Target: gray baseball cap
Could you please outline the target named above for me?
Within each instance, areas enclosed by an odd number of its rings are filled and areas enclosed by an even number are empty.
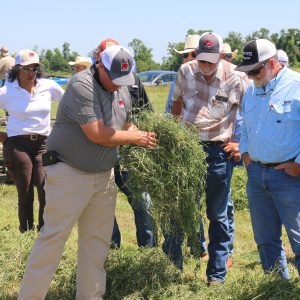
[[[115,45],[108,47],[102,52],[101,56],[101,60],[107,71],[110,78],[114,84],[120,86],[124,86],[133,85],[135,81],[134,76],[132,72],[133,64],[133,59],[128,49],[120,45]]]

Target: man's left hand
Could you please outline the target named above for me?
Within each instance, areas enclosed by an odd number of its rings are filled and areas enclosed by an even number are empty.
[[[293,176],[295,177],[300,176],[300,164],[299,164],[295,162],[285,162],[287,163],[283,163],[275,167],[276,170],[284,170],[288,175]]]

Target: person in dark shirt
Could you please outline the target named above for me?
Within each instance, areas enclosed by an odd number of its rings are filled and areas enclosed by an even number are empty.
[[[126,196],[133,210],[136,229],[136,234],[137,242],[139,247],[152,247],[156,246],[156,239],[153,228],[153,220],[149,211],[151,203],[151,199],[149,193],[142,193],[140,202],[135,200],[132,193],[126,185],[129,175],[127,171],[121,169],[121,167],[118,161],[114,168],[115,178],[115,182],[118,187]],[[148,96],[138,76],[134,72],[135,84],[128,86],[128,90],[131,96],[132,104],[132,115],[136,115],[142,111],[147,110],[154,111]],[[95,59],[99,60],[102,52],[108,47],[114,45],[120,45],[115,39],[108,38],[100,42],[100,43],[97,49]],[[119,248],[121,244],[121,233],[115,216],[112,238],[112,248]]]

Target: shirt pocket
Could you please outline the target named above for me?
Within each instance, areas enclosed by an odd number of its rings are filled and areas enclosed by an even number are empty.
[[[219,120],[223,119],[227,114],[229,110],[230,96],[230,90],[226,89],[226,85],[224,85],[223,89],[222,86],[218,89],[216,95],[211,97],[208,102],[208,109],[212,118],[218,120]]]
[[[282,123],[286,123],[292,121],[292,120],[295,116],[294,112],[292,112],[292,100],[283,100],[285,101],[280,101],[280,103],[272,104],[271,107],[271,112],[272,120],[279,124]]]
[[[284,100],[280,102],[280,103],[272,105],[272,120],[275,127],[275,128],[280,130],[282,138],[288,139],[290,140],[294,139],[293,134],[296,132],[292,129],[295,128],[299,128],[300,122],[300,101],[298,100]]]
[[[191,110],[197,105],[199,105],[199,95],[197,90],[190,90],[192,91],[186,90],[183,95],[184,103],[184,107],[185,109],[190,111]]]
[[[220,95],[216,95],[216,96],[210,98],[209,102],[208,103],[208,109],[210,114],[213,119],[219,120],[223,119],[226,115],[227,114],[229,105],[228,104],[228,97]]]
[[[290,139],[289,138],[290,133],[289,126],[291,114],[290,103],[286,103],[282,102],[281,103],[273,104],[271,105],[270,112],[266,117],[266,122],[270,124],[272,124],[272,130],[274,134],[269,134],[268,138],[272,144],[276,145],[281,143],[284,140]]]
[[[290,107],[290,114],[287,116],[288,120],[295,122],[294,121],[300,122],[300,100],[298,99],[296,100],[290,100],[290,103],[287,109]]]

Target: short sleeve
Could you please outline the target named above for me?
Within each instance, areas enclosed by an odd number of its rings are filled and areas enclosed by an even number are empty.
[[[74,81],[69,84],[66,91],[61,104],[63,112],[70,118],[81,125],[93,122],[102,119],[102,113],[100,103],[100,96],[98,92],[94,89],[92,84],[88,82]]]

